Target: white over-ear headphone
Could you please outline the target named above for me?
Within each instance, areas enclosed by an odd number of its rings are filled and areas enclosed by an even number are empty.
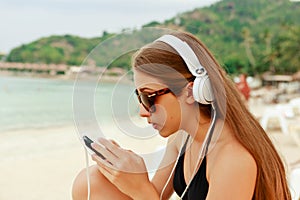
[[[177,37],[172,35],[163,35],[163,36],[157,39],[156,41],[160,41],[165,43],[169,45],[177,51],[177,52],[182,58],[186,64],[190,72],[196,77],[194,81],[193,88],[193,96],[196,101],[202,104],[210,104],[213,102],[214,98],[213,92],[212,90],[210,81],[207,73],[205,69],[201,64],[191,47],[184,41],[183,41]]]

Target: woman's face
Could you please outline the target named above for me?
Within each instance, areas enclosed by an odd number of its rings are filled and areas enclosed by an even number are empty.
[[[162,137],[167,137],[179,130],[181,119],[181,113],[180,104],[176,96],[172,93],[167,93],[162,95],[155,97],[155,111],[151,112],[147,111],[141,103],[140,106],[140,111],[139,113],[141,117],[146,117],[148,122],[148,123],[152,124],[153,128],[157,129]],[[134,80],[136,88],[140,94],[142,92],[151,94],[157,91],[168,87],[162,83],[157,79],[153,77],[138,71],[134,70]]]

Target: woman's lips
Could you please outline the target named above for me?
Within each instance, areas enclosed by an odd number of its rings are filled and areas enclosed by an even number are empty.
[[[148,121],[148,123],[152,125],[153,128],[158,130],[159,128],[159,124],[155,123],[151,122],[153,121]]]
[[[152,125],[154,129],[158,129],[158,124],[154,123],[152,123]]]

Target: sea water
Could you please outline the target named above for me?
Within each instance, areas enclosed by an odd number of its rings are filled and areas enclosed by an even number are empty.
[[[73,100],[74,80],[65,80],[41,78],[17,77],[10,77],[0,76],[0,132],[20,129],[41,128],[65,125],[74,124]],[[133,93],[133,86],[118,84],[118,88],[123,88],[115,91],[116,83],[104,83],[98,84],[93,82],[85,81],[83,85],[87,87],[95,87],[95,114],[105,120],[110,121],[111,115],[111,106],[112,98],[114,98],[114,102],[118,101],[124,101],[124,99],[117,98],[120,93]],[[132,111],[137,113],[138,111],[136,102],[133,101],[135,105]]]
[[[139,104],[134,93],[134,88],[133,84],[123,84],[119,82],[111,83],[102,82],[98,83],[87,81],[87,80],[80,82],[79,86],[74,80],[64,80],[41,78],[7,77],[0,76],[0,134],[4,132],[8,133],[13,130],[35,129],[69,125],[76,126],[78,135],[84,134],[94,139],[101,136],[107,137],[116,141],[125,149],[130,149],[139,154],[143,157],[149,171],[156,169],[164,153],[165,147],[167,140],[159,136],[158,132],[151,127],[144,118],[139,117]],[[74,102],[79,102],[82,106],[91,102],[86,100],[87,96],[92,97],[94,105],[91,106],[92,110],[79,110],[77,119],[83,116],[92,116],[88,121],[94,121],[93,115],[100,128],[95,130],[85,132],[79,130],[85,130],[85,124],[81,121],[76,120],[74,109]],[[79,94],[80,101],[74,100],[74,88],[79,87],[80,96]],[[95,131],[96,135],[92,135],[92,131]],[[15,140],[16,144],[22,140]],[[88,95],[87,91],[93,93]],[[17,137],[27,137],[24,135]]]

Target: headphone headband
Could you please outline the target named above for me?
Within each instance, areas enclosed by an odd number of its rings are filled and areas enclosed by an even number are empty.
[[[201,64],[199,60],[194,52],[190,46],[184,41],[183,41],[175,36],[171,35],[163,35],[163,36],[157,39],[156,41],[160,41],[165,43],[169,45],[174,49],[176,50],[178,54],[179,54],[186,64],[189,70],[196,79],[194,80],[193,91],[193,95],[195,100],[200,103],[205,104],[210,104],[214,101],[214,96],[211,87],[210,81],[207,73],[206,70]]]
[[[164,35],[156,40],[156,41],[160,41],[166,43],[175,49],[185,62],[191,73],[196,77],[203,76],[207,74],[205,69],[201,64],[198,59],[191,47],[184,41],[172,35]]]

